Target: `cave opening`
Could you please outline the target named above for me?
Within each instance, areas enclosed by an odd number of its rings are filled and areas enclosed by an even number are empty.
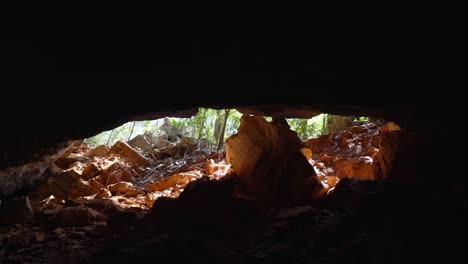
[[[401,128],[393,122],[376,118],[315,113],[307,118],[280,117],[249,113],[243,114],[234,109],[200,108],[195,116],[187,118],[164,117],[153,120],[132,121],[84,139],[73,141],[51,156],[54,161],[46,168],[34,168],[34,164],[23,165],[22,173],[43,173],[42,180],[38,180],[19,196],[4,200],[1,209],[1,242],[5,247],[1,252],[2,261],[27,261],[33,257],[39,257],[39,263],[50,263],[51,253],[41,254],[32,246],[35,242],[54,249],[60,258],[86,260],[94,263],[123,262],[136,258],[164,260],[172,258],[175,253],[167,245],[192,242],[201,245],[198,252],[185,252],[189,256],[199,255],[203,261],[221,258],[229,263],[256,263],[267,250],[274,250],[275,245],[261,242],[271,235],[282,236],[284,225],[294,225],[295,221],[307,221],[316,228],[324,228],[319,235],[310,233],[308,239],[319,241],[323,234],[343,227],[328,223],[348,214],[354,214],[360,205],[354,205],[356,195],[365,200],[372,199],[389,175],[397,152]],[[148,242],[158,255],[136,251],[146,247]],[[96,246],[96,250],[73,251]],[[294,248],[289,248],[281,253],[285,256]],[[380,182],[369,186],[369,180]],[[115,255],[111,254],[117,247],[120,251]]]

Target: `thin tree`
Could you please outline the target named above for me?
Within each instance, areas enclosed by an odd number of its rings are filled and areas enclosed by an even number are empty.
[[[115,128],[113,129],[112,129],[110,134],[109,135],[106,145],[109,146],[111,138]]]
[[[134,120],[129,134],[129,135],[127,139],[127,143],[129,141],[134,130],[135,125],[135,121]]]
[[[223,111],[221,110],[214,110],[216,118],[214,120],[213,130],[213,134],[214,142],[217,143],[219,138],[220,133],[222,129],[223,115]]]
[[[322,123],[321,134],[327,134],[328,129],[327,125],[328,127],[327,123],[328,125],[328,115],[326,114],[323,115]]]
[[[199,141],[202,139],[205,121],[206,120],[207,110],[206,108],[200,108],[199,112],[200,114],[199,116],[197,113],[196,119],[197,117],[196,124],[198,135],[198,136],[197,140]]]
[[[224,121],[220,132],[219,134],[217,146],[217,151],[220,151],[223,145],[225,132],[226,128],[226,126],[230,111],[230,109],[226,109],[224,110],[225,114],[224,117]]]

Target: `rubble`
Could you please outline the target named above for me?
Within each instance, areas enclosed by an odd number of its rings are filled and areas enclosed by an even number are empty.
[[[311,150],[312,155],[309,161],[313,166],[318,176],[326,190],[333,188],[340,179],[355,177],[362,179],[376,180],[388,178],[398,149],[401,132],[399,127],[392,122],[377,124],[369,123],[357,126],[352,126],[335,134],[322,135],[317,138],[309,139],[303,143]]]
[[[11,210],[8,201],[1,201],[0,216],[0,263],[119,263],[131,261],[166,260],[172,256],[163,250],[174,250],[173,240],[181,244],[184,238],[199,243],[194,252],[205,254],[226,263],[267,263],[277,260],[320,262],[329,255],[322,252],[327,249],[336,254],[333,258],[341,260],[344,255],[331,240],[337,240],[344,249],[351,243],[369,245],[360,238],[348,238],[336,233],[347,230],[350,215],[362,214],[375,208],[373,203],[363,201],[367,199],[380,199],[381,184],[375,188],[366,183],[388,178],[398,147],[400,130],[396,124],[389,123],[378,125],[370,123],[349,128],[336,134],[325,135],[302,142],[288,127],[253,116],[245,117],[236,135],[227,140],[227,153],[197,151],[198,143],[193,139],[175,135],[167,137],[148,134],[136,136],[131,143],[118,142],[110,148],[103,145],[93,149],[83,146],[76,146],[56,160],[54,170],[48,170],[47,180],[22,199],[28,202]],[[309,203],[316,200],[328,204],[330,209],[326,210]],[[265,210],[265,204],[276,205],[270,210]],[[114,244],[123,240],[126,246]],[[109,248],[120,248],[109,253]]]

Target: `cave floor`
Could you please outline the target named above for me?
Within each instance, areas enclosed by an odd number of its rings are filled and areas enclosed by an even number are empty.
[[[457,203],[433,192],[427,197],[392,182],[346,179],[338,184],[334,195],[318,203],[298,205],[290,208],[260,211],[252,207],[246,199],[222,199],[214,200],[209,195],[220,195],[214,193],[201,196],[196,191],[188,192],[187,200],[163,202],[151,212],[126,211],[117,213],[106,222],[78,227],[57,227],[48,216],[38,217],[28,224],[0,229],[1,240],[0,263],[124,263],[143,261],[177,263],[186,263],[192,261],[207,263],[339,263],[347,262],[374,263],[404,263],[421,262],[432,263],[446,261],[458,254],[453,238],[463,222],[463,212]]]
[[[224,162],[224,153],[195,153],[182,159],[173,158],[180,153],[182,144],[155,153],[165,156],[149,167],[135,166],[154,154],[143,156],[121,142],[123,159],[113,154],[102,156],[85,154],[93,150],[80,146],[56,163],[62,166],[60,174],[53,175],[51,181],[34,191],[30,197],[35,217],[24,223],[0,228],[0,263],[103,263],[155,262],[182,263],[192,262],[201,263],[408,263],[420,262],[433,263],[446,262],[462,252],[456,238],[463,239],[461,229],[465,222],[463,199],[448,194],[430,182],[409,186],[395,180],[375,180],[375,172],[368,156],[377,157],[378,126],[361,126],[335,137],[325,136],[305,143],[314,152],[311,161],[320,179],[330,192],[320,199],[308,199],[287,207],[258,208],[254,199],[232,192],[238,178],[229,174],[229,165]],[[64,189],[76,199],[58,199]],[[356,179],[347,174],[360,175]],[[126,178],[132,179],[131,185]]]

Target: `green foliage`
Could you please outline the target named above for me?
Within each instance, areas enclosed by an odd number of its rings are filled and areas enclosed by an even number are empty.
[[[84,139],[84,143],[91,147],[95,147],[106,143],[111,133],[110,129],[109,131],[105,131],[92,137]]]
[[[367,122],[369,121],[369,117],[361,116],[359,117],[355,117],[353,121],[354,122]]]
[[[172,126],[172,132],[181,136],[187,136],[206,141],[210,146],[216,146],[224,116],[224,109],[219,110],[206,108],[199,108],[198,114],[189,118],[167,118]],[[112,130],[106,131],[92,137],[83,140],[88,146],[93,147],[104,144],[111,146],[119,140],[126,141],[130,133],[133,122],[129,122]],[[158,136],[166,133],[159,128],[164,122],[164,118],[155,120],[135,121],[135,126],[131,137],[148,132]],[[231,110],[227,121],[224,140],[233,134],[237,132],[237,128],[240,122],[240,118],[242,114],[235,110]]]
[[[326,130],[326,118],[326,114],[321,114],[310,119],[288,118],[287,121],[291,128],[293,130],[297,132],[300,139],[305,140],[311,138],[317,137],[322,134],[325,134]]]
[[[181,136],[185,136],[192,137],[198,140],[204,140],[212,149],[216,147],[218,138],[224,119],[225,111],[222,109],[199,108],[198,114],[189,118],[167,118],[172,128],[171,133]],[[287,120],[292,130],[296,131],[299,137],[303,140],[325,134],[327,130],[326,125],[327,114],[321,114],[310,119],[303,119],[291,118]],[[92,137],[88,138],[84,141],[88,146],[93,147],[103,144],[107,144],[111,146],[119,140],[126,141],[130,134],[133,122],[129,122],[112,130],[106,131]],[[161,135],[165,133],[160,127],[164,124],[164,118],[155,120],[135,121],[135,126],[133,130],[132,137],[148,132],[157,135]],[[242,114],[232,108],[229,113],[226,125],[224,137],[224,141],[229,137],[237,132]],[[271,121],[271,117],[265,117],[266,121]]]

